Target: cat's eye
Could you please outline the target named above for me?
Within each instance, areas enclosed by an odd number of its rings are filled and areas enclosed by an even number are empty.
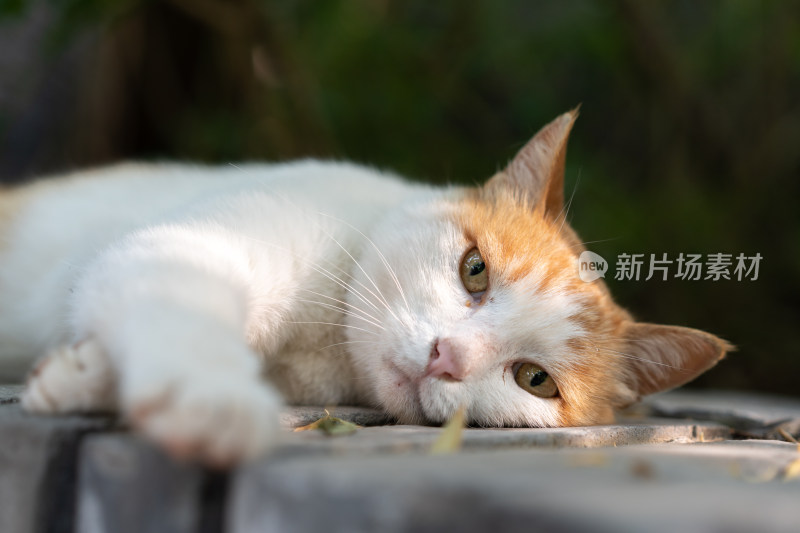
[[[515,380],[521,388],[534,395],[544,398],[550,398],[558,395],[558,388],[555,382],[549,374],[540,367],[532,363],[522,363],[515,371]]]
[[[462,282],[466,290],[471,294],[482,293],[488,288],[488,277],[485,263],[478,249],[473,247],[464,257],[460,266],[460,274]]]

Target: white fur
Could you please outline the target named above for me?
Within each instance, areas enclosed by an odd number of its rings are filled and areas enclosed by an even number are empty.
[[[50,352],[50,359],[32,379],[24,403],[29,410],[48,412],[118,406],[141,431],[178,453],[224,463],[254,456],[275,441],[279,396],[259,380],[264,373],[288,402],[323,403],[359,402],[379,405],[406,421],[445,421],[463,404],[475,424],[557,425],[559,415],[553,402],[530,395],[516,385],[510,368],[518,361],[552,361],[554,374],[569,358],[565,342],[583,333],[568,320],[577,307],[559,292],[539,292],[534,275],[513,286],[498,287],[485,305],[467,305],[471,298],[459,280],[459,261],[470,244],[453,216],[462,191],[416,185],[355,165],[308,161],[289,164],[215,168],[172,165],[123,165],[82,174],[30,188],[7,235],[0,271],[0,362]],[[433,341],[447,337],[469,363],[470,375],[460,383],[424,376]],[[94,373],[98,383],[91,385],[70,361],[82,353],[87,362],[95,359],[113,370]],[[85,390],[114,390],[94,402]]]
[[[524,279],[512,284],[493,287],[487,295],[491,297],[481,305],[471,299],[459,278],[459,262],[471,245],[452,215],[460,192],[452,190],[436,198],[404,206],[385,218],[371,235],[379,243],[387,263],[392,266],[399,283],[395,282],[381,255],[373,248],[364,248],[361,264],[376,282],[389,307],[377,310],[383,329],[366,332],[355,330],[348,331],[349,338],[361,342],[375,342],[372,350],[353,348],[353,358],[375,385],[375,393],[382,405],[405,422],[432,421],[443,422],[452,417],[460,406],[464,406],[472,423],[493,426],[504,425],[554,426],[559,424],[559,409],[552,400],[539,398],[521,389],[515,382],[512,367],[516,362],[533,362],[544,366],[555,376],[569,365],[574,355],[567,350],[567,341],[585,334],[570,318],[581,308],[566,293],[555,289],[543,292],[539,288],[540,273],[535,269]],[[449,339],[469,369],[469,375],[462,381],[443,380],[425,375],[433,342],[443,338]],[[366,284],[366,273],[356,272],[356,277]],[[399,286],[405,289],[408,306],[400,293]],[[352,317],[346,317],[347,324],[357,324]]]

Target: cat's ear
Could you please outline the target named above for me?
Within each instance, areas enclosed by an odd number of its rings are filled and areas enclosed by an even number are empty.
[[[564,200],[564,175],[567,141],[572,127],[578,115],[578,108],[561,115],[541,129],[516,155],[503,172],[497,173],[485,186],[490,191],[497,188],[510,190],[525,197],[531,206],[544,208],[546,213],[556,216],[562,211]]]
[[[711,334],[690,328],[642,323],[630,323],[626,333],[627,344],[624,354],[628,366],[627,387],[638,397],[677,387],[693,379],[716,364],[729,351],[734,349],[729,343]]]

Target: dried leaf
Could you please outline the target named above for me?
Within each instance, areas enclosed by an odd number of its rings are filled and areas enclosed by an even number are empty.
[[[311,430],[317,429],[330,436],[345,435],[353,433],[361,427],[351,422],[335,417],[331,416],[326,408],[326,415],[323,417],[305,426],[298,427],[294,429],[295,432]]]
[[[357,424],[335,417],[329,415],[320,420],[319,423],[318,429],[324,432],[328,435],[345,435],[354,433],[360,428]]]
[[[293,431],[295,432],[306,431],[316,429],[320,426],[320,421],[324,419],[326,417],[324,417],[304,426],[299,426],[294,428]]]
[[[636,460],[631,463],[630,467],[631,473],[634,477],[647,480],[652,479],[656,476],[656,472],[653,466],[650,462],[643,460]]]
[[[430,449],[430,454],[442,454],[455,453],[460,449],[462,440],[463,430],[466,424],[465,408],[462,406],[448,422],[443,427],[439,436]]]

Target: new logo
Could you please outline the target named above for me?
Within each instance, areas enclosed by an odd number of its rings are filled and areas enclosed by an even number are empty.
[[[592,282],[599,278],[604,277],[608,269],[608,263],[602,256],[590,251],[583,251],[578,260],[578,271],[580,279],[585,282]]]

